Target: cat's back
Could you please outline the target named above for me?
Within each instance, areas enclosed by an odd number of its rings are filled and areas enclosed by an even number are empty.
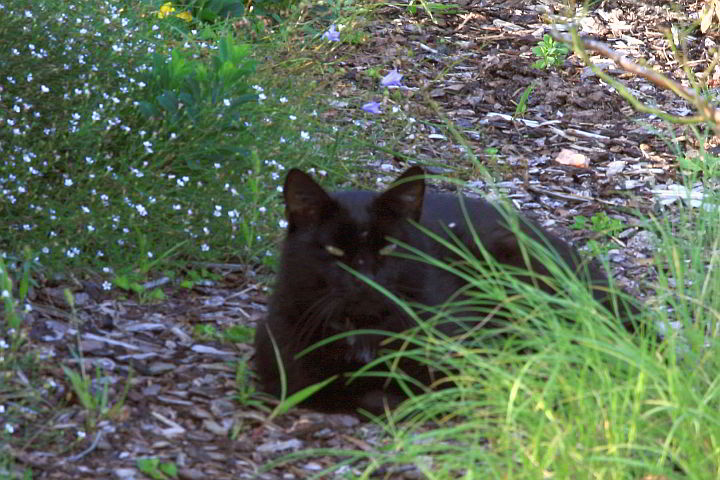
[[[471,235],[468,221],[479,235],[487,238],[500,229],[505,230],[502,226],[506,224],[498,208],[486,200],[479,198],[472,198],[456,194],[429,192],[425,194],[423,209],[420,222],[423,226],[446,238],[448,230],[463,239]]]

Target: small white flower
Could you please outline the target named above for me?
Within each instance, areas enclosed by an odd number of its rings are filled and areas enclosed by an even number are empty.
[[[13,434],[14,432],[14,428],[10,423],[6,423],[5,426],[5,431],[10,434]]]
[[[102,285],[103,290],[104,290],[108,291],[112,289],[112,285],[111,282],[107,281],[104,281]]]
[[[288,224],[288,223],[286,220],[282,219],[278,222],[279,227],[283,229],[287,228]]]
[[[287,103],[288,101],[289,100],[285,97],[282,97],[278,100],[282,103]]]
[[[294,115],[289,115],[289,119],[293,121],[297,119],[298,118]]]
[[[86,437],[86,433],[84,431],[80,430],[78,431],[77,432],[77,437],[80,439],[84,439]]]
[[[306,141],[310,139],[310,135],[309,133],[305,131],[301,131],[301,136],[302,140]]]
[[[41,85],[41,92],[44,93],[48,93],[50,90],[47,86],[43,85]]]
[[[231,104],[230,100],[229,99],[225,99],[224,98],[223,103],[226,106],[230,106]]]
[[[204,243],[204,244],[201,245],[201,250],[204,252],[206,252],[210,250],[210,249],[209,245],[208,245]]]
[[[68,178],[67,177],[64,181],[64,185],[68,187],[73,185],[73,183],[72,179]]]

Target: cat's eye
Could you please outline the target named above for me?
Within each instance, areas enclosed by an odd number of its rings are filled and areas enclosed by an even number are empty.
[[[393,244],[389,244],[382,248],[378,251],[379,255],[388,255],[392,253],[396,248],[398,244],[391,243]]]
[[[332,255],[337,257],[341,257],[345,255],[345,254],[344,250],[332,245],[326,245],[325,247],[326,251]]]

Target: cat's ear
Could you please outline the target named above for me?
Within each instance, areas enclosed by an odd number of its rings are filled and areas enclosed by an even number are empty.
[[[423,169],[417,166],[413,166],[406,170],[403,174],[398,177],[390,188],[381,194],[376,203],[382,210],[391,212],[397,216],[419,221],[422,211],[425,186]]]
[[[285,182],[283,191],[284,195],[286,210],[286,215],[291,230],[299,227],[312,226],[319,224],[325,212],[335,204],[331,198],[310,176],[298,169],[292,168],[288,173]]]

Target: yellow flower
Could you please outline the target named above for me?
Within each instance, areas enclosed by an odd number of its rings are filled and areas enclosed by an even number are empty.
[[[168,16],[171,13],[175,11],[175,8],[173,7],[171,2],[167,2],[161,7],[157,13],[157,17],[160,18],[164,18]]]
[[[190,12],[186,11],[185,12],[181,12],[175,15],[178,17],[188,22],[192,21],[192,16]]]

